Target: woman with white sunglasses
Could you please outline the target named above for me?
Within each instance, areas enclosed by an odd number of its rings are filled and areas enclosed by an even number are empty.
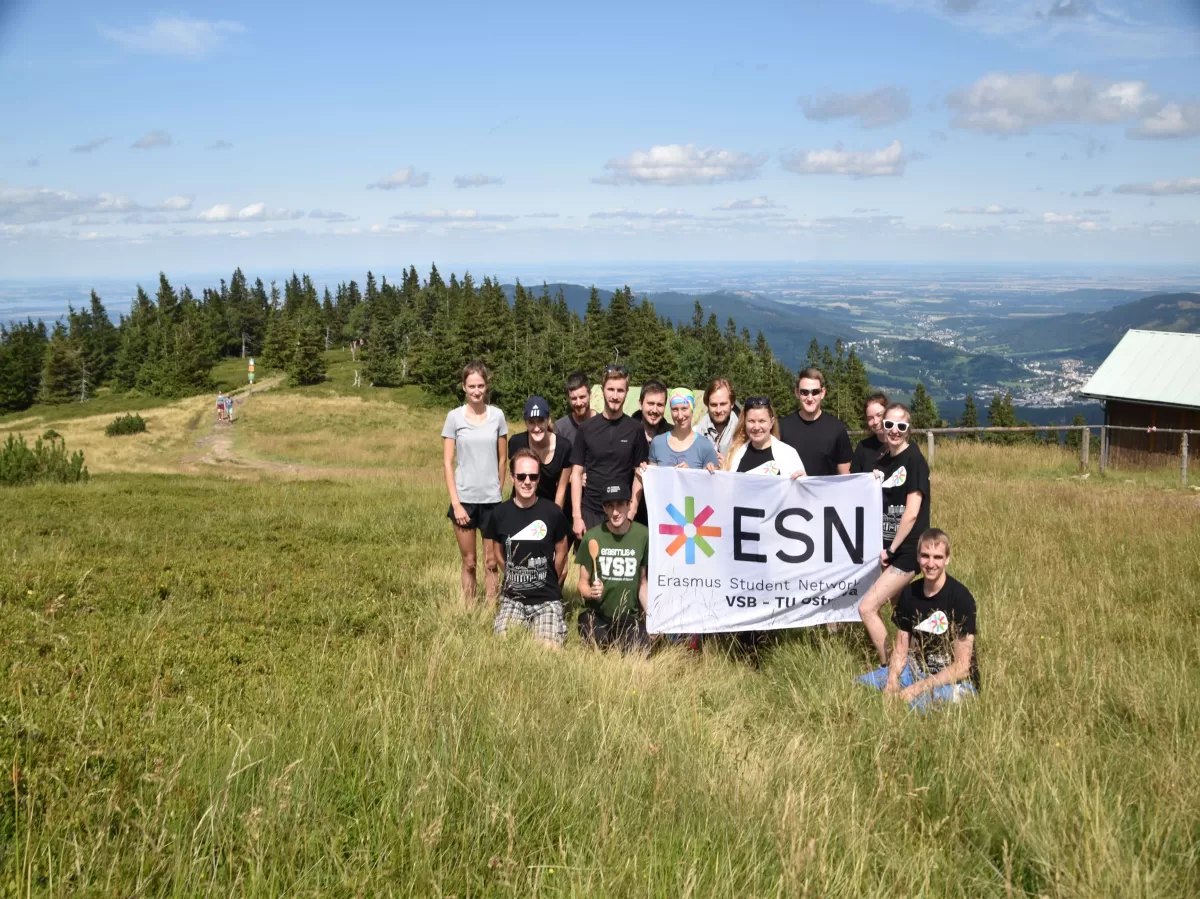
[[[894,603],[901,592],[914,578],[917,570],[917,544],[919,536],[930,526],[930,482],[928,465],[918,448],[909,441],[912,414],[904,404],[893,403],[887,406],[882,425],[886,452],[874,465],[874,473],[881,483],[883,495],[883,550],[880,557],[881,574],[859,605],[860,616],[882,664],[887,664],[887,632],[879,612],[885,603]]]

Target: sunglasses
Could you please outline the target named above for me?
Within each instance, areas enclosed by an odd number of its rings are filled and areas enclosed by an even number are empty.
[[[750,397],[745,400],[743,406],[744,409],[757,408],[771,408],[771,401],[769,397],[763,396],[757,397]]]
[[[539,479],[540,475],[535,473],[517,473],[513,475],[514,481],[525,482],[534,482]]]
[[[814,389],[797,388],[797,394],[802,397],[811,397],[818,396],[824,389],[823,387]]]
[[[909,422],[888,420],[883,420],[883,426],[886,431],[895,430],[902,434],[907,432],[910,427]]]
[[[609,365],[604,369],[605,374],[615,373],[626,377],[628,373],[625,367],[617,365]]]

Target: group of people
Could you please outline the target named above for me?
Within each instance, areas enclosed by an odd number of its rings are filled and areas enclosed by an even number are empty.
[[[234,399],[232,395],[226,395],[222,390],[218,395],[216,403],[217,419],[224,422],[233,422]]]
[[[591,407],[591,380],[577,371],[565,381],[569,413],[554,421],[545,397],[531,396],[524,406],[525,431],[510,438],[503,412],[487,403],[490,372],[482,362],[470,362],[463,370],[464,405],[449,411],[442,433],[444,467],[452,520],[462,559],[461,588],[468,606],[476,601],[478,560],[476,531],[481,534],[487,600],[498,603],[493,630],[501,634],[520,626],[551,647],[562,647],[568,632],[562,594],[572,550],[579,565],[579,634],[587,645],[648,654],[652,642],[646,628],[649,535],[640,474],[650,465],[794,478],[874,473],[883,495],[881,573],[859,604],[859,614],[882,667],[859,679],[863,684],[902,696],[916,708],[976,693],[975,602],[968,589],[947,574],[951,541],[943,531],[930,527],[931,490],[928,464],[910,438],[911,412],[879,392],[868,397],[863,412],[871,433],[853,448],[845,424],[822,408],[826,378],[816,367],[801,370],[795,389],[799,410],[780,418],[768,396],[747,397],[739,405],[732,383],[716,378],[702,394],[706,413],[696,422],[693,391],[649,379],[640,388],[638,412],[631,416],[624,412],[630,377],[620,365],[606,367],[602,379],[603,409],[598,412]],[[890,649],[881,609],[891,603],[897,635]],[[509,500],[502,499],[508,476],[514,485]],[[698,636],[681,637],[694,649]]]

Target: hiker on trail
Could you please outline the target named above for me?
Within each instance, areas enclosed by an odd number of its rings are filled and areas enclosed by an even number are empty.
[[[782,441],[796,450],[809,476],[826,476],[849,473],[853,453],[846,426],[833,415],[823,411],[821,405],[826,393],[824,374],[818,369],[809,367],[800,372],[795,390],[799,405],[798,411],[782,419],[779,424],[779,434]]]
[[[477,360],[469,363],[463,369],[462,382],[466,403],[448,412],[443,429],[443,465],[450,503],[447,515],[453,523],[462,560],[461,583],[464,602],[469,606],[475,604],[477,577],[476,529],[483,533],[483,557],[486,568],[485,583],[486,598],[490,602],[495,599],[498,587],[498,566],[486,536],[491,515],[501,500],[507,462],[507,424],[501,410],[486,403],[490,373],[485,364]]]
[[[631,488],[622,481],[606,485],[603,494],[605,521],[585,533],[576,557],[580,567],[578,588],[585,605],[578,618],[579,634],[585,644],[604,649],[614,647],[627,652],[649,653],[650,644],[645,618],[648,591],[647,570],[649,535],[646,527],[631,520],[628,514]]]
[[[664,382],[656,379],[649,379],[642,384],[639,400],[639,408],[631,417],[642,424],[644,434],[648,450],[656,438],[671,431],[671,424],[664,419],[668,391]],[[639,503],[633,520],[648,527],[647,509],[644,503]]]
[[[894,603],[901,592],[914,578],[917,570],[918,537],[929,527],[931,498],[929,468],[919,449],[908,441],[912,415],[905,404],[891,403],[886,409],[883,425],[887,453],[875,463],[874,470],[881,483],[883,495],[883,550],[880,557],[881,573],[859,604],[859,613],[881,663],[887,664],[887,632],[879,611],[888,602]]]
[[[234,401],[234,397],[228,394],[225,398],[225,412],[226,420],[232,423],[233,419]]]
[[[951,702],[977,695],[980,683],[974,644],[976,632],[976,602],[969,590],[945,571],[950,559],[950,539],[940,529],[927,529],[918,538],[918,563],[924,578],[907,585],[900,595],[893,616],[898,631],[890,659],[885,666],[858,678],[859,682],[892,695],[898,695],[913,707],[924,711],[936,703]]]
[[[710,439],[691,427],[694,407],[694,394],[686,388],[677,388],[671,391],[669,399],[670,414],[674,425],[673,429],[656,437],[650,444],[648,464],[679,468],[702,469],[711,472],[720,468],[717,451]]]
[[[555,433],[547,401],[541,396],[532,396],[527,400],[524,409],[525,432],[513,435],[508,443],[511,456],[521,449],[532,449],[539,459],[541,466],[537,489],[537,494],[563,508],[570,480],[570,464],[571,444],[569,440]]]
[[[568,525],[558,506],[536,493],[542,465],[536,453],[528,448],[515,451],[510,463],[514,484],[513,496],[496,508],[490,516],[486,532],[496,562],[503,572],[498,611],[494,621],[494,633],[505,634],[514,627],[525,627],[541,642],[553,648],[561,647],[567,634],[560,583],[567,561]]]
[[[642,425],[623,413],[623,408],[628,388],[628,374],[625,368],[613,365],[606,368],[603,379],[604,412],[580,424],[572,450],[572,489],[574,516],[574,532],[581,540],[585,531],[600,524],[604,519],[601,487],[614,483],[625,483],[631,485],[630,516],[636,516],[640,493],[640,482],[634,480],[634,474],[640,464],[647,459],[648,449]]]
[[[225,396],[222,390],[218,395],[216,403],[216,408],[218,421],[224,421],[226,416]]]
[[[855,448],[850,468],[850,473],[868,473],[874,470],[875,465],[887,451],[883,421],[889,402],[886,394],[876,393],[867,397],[864,404],[864,416],[870,433]]]
[[[709,439],[716,448],[722,466],[737,427],[739,418],[734,388],[729,380],[722,378],[713,380],[703,395],[707,413],[696,423],[695,430]]]
[[[566,378],[565,387],[569,409],[568,413],[554,422],[554,431],[559,437],[564,438],[573,446],[576,440],[579,425],[598,414],[591,407],[591,387],[587,375],[580,371],[574,371]],[[574,509],[571,484],[569,479],[563,510],[569,524],[574,522]],[[578,538],[572,530],[569,543],[573,547],[578,545]],[[567,470],[569,478],[571,468],[568,464]]]
[[[760,475],[781,476],[795,479],[806,475],[805,468],[800,456],[793,448],[780,439],[778,421],[769,397],[760,396],[747,398],[724,464],[724,470]]]

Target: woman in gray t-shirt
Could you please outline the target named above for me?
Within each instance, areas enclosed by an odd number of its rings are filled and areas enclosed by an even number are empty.
[[[476,530],[485,533],[493,510],[501,501],[504,476],[507,466],[507,425],[501,409],[485,404],[490,372],[482,362],[474,361],[464,367],[462,385],[467,403],[448,412],[442,432],[444,470],[450,501],[447,515],[453,523],[462,560],[461,582],[464,600],[469,607],[476,602]],[[486,565],[485,586],[487,599],[493,602],[498,592],[498,570],[490,540],[483,539],[483,557]]]

